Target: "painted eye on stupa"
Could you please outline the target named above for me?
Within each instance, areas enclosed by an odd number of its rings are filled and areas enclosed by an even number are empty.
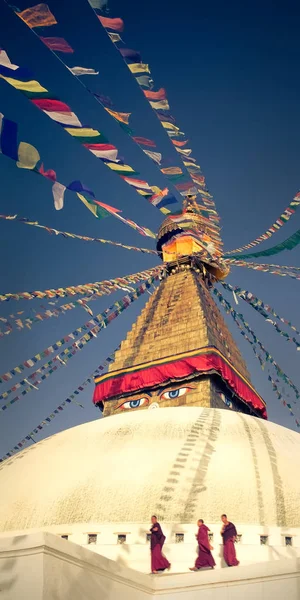
[[[165,392],[161,395],[161,399],[169,400],[176,399],[181,396],[185,395],[190,388],[186,387],[182,387],[174,390],[170,390],[166,392]]]
[[[132,400],[128,400],[128,401],[124,403],[121,406],[117,407],[123,410],[134,409],[135,409],[140,407],[146,403],[148,404],[149,403],[149,399],[145,397],[141,398]]]

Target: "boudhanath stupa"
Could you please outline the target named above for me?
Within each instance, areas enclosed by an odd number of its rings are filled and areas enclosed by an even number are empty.
[[[0,517],[1,599],[63,600],[128,600],[156,598],[187,600],[281,599],[285,596],[291,600],[300,599],[300,439],[297,433],[268,421],[266,403],[255,390],[246,365],[213,299],[212,292],[215,282],[227,276],[227,272],[191,199],[180,214],[166,217],[157,235],[157,248],[164,262],[162,279],[117,352],[108,372],[95,379],[94,402],[104,418],[72,428],[44,440],[8,459],[0,467],[1,510]],[[149,527],[152,513],[157,514],[166,536],[165,552],[172,564],[170,574],[150,576]],[[190,573],[196,554],[196,523],[201,517],[209,527],[216,567],[214,571]],[[229,570],[223,561],[220,516],[224,511],[235,524],[238,532],[236,549],[240,566]],[[203,235],[208,235],[208,243],[203,245]]]

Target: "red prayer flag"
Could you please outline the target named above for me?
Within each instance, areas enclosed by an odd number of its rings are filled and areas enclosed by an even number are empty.
[[[155,148],[156,146],[155,142],[146,138],[140,137],[133,137],[132,139],[137,143],[141,145],[143,145]]]
[[[53,181],[56,181],[56,173],[54,170],[50,169],[46,171],[44,169],[43,163],[42,163],[39,169],[39,173],[45,177]]]
[[[110,29],[114,31],[122,32],[124,28],[124,24],[121,18],[111,18],[105,17],[98,15],[98,17],[100,21],[104,28]]]
[[[71,108],[66,104],[63,102],[59,100],[43,98],[32,98],[30,101],[40,109],[44,111],[53,112],[72,112]]]
[[[191,182],[185,182],[187,183],[183,183],[175,184],[176,189],[181,191],[185,191],[190,189],[192,185]]]
[[[53,51],[57,52],[55,51],[66,53],[73,53],[74,51],[64,38],[56,37],[43,37],[41,36],[40,38],[45,45]]]
[[[96,200],[92,201],[94,202],[106,210],[111,213],[117,213],[122,212],[122,211],[104,203],[100,202]]]
[[[114,145],[110,144],[104,144],[99,143],[95,144],[89,143],[85,143],[84,146],[85,147],[92,151],[93,150],[100,150],[104,151],[115,150],[117,149]]]
[[[165,100],[166,98],[166,90],[163,88],[162,88],[157,91],[143,90],[145,97],[152,100]]]
[[[180,141],[171,139],[171,140],[173,144],[174,145],[178,147],[182,147],[186,145],[188,142],[188,140],[184,141]]]

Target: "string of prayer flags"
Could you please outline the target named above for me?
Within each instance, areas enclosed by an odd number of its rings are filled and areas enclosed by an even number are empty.
[[[299,419],[296,418],[292,410],[292,407],[290,403],[287,403],[280,391],[276,383],[269,374],[267,379],[271,382],[273,390],[276,393],[277,397],[282,404],[283,406],[287,407],[290,412],[290,415],[295,418],[294,419],[296,423],[298,428],[300,427],[300,423]]]
[[[32,368],[38,362],[60,348],[69,341],[77,338],[82,331],[86,331],[85,334],[48,362],[26,378],[5,392],[0,396],[0,400],[5,399],[11,393],[22,386],[29,385],[22,391],[21,396],[14,398],[5,404],[1,406],[0,410],[4,411],[23,396],[35,389],[38,385],[58,368],[56,361],[63,365],[79,351],[90,341],[96,337],[100,330],[104,328],[122,312],[133,302],[148,290],[158,278],[158,275],[150,278],[120,300],[116,302],[107,309],[67,336],[66,336],[42,352],[37,354],[6,373],[0,377],[0,383],[8,382],[12,377],[23,372],[25,368]],[[51,372],[43,374],[40,379],[36,379],[36,375],[41,373],[51,366]]]
[[[182,175],[183,173],[182,169],[178,167],[169,167],[165,168],[162,168],[161,171],[164,174],[169,176],[178,175]]]
[[[125,53],[123,47],[118,43],[122,40],[115,41],[109,36],[111,40],[121,55],[128,68],[135,78],[149,104],[157,116],[162,126],[170,138],[177,138],[184,134],[176,124],[174,117],[170,113],[170,106],[164,89],[161,93],[161,88],[156,91],[153,89],[154,85],[153,79],[150,86],[148,81],[141,81],[141,74],[145,73],[151,75],[151,72],[148,64],[143,63],[141,57],[139,62],[132,62],[132,58]],[[184,191],[180,192],[184,196],[194,192],[193,188],[195,188],[195,192],[197,196],[199,195],[204,205],[216,208],[212,196],[208,200],[206,196],[202,194],[203,189],[206,192],[205,181],[199,187],[196,181],[194,187],[192,181],[188,192]],[[185,165],[185,161],[188,156],[191,163],[196,162],[190,155],[193,149],[184,149],[177,145],[172,144],[173,148],[177,151],[184,165],[189,173],[189,166]],[[215,217],[217,213],[209,215],[209,220],[216,225],[216,237],[215,242],[220,248],[222,243],[219,232],[219,225]],[[107,21],[103,18],[95,11],[102,25],[108,34],[110,34],[110,29]],[[200,168],[199,169],[199,174],[202,175]]]
[[[272,308],[265,304],[251,293],[238,287],[234,287],[227,283],[221,282],[222,286],[228,291],[232,291],[233,295],[237,296],[241,298],[250,305],[260,314],[265,318],[267,322],[271,323],[272,325],[280,335],[284,337],[287,341],[292,342],[296,345],[298,352],[300,349],[300,342],[297,341],[295,337],[292,337],[281,329],[276,322],[270,319],[269,314],[270,313],[277,318],[279,318],[282,323],[288,324],[288,322],[278,316]],[[294,327],[292,328],[297,331]]]
[[[0,294],[0,301],[17,300],[25,299],[30,300],[37,298],[41,299],[44,298],[58,298],[80,294],[85,295],[92,295],[96,294],[99,296],[106,295],[123,287],[132,284],[148,279],[148,278],[160,273],[163,267],[160,264],[159,266],[133,274],[108,280],[74,286],[69,286],[65,288],[50,289],[42,291],[36,290],[37,291],[14,293]]]
[[[113,360],[114,355],[117,349],[113,353],[106,358],[97,368],[94,372],[87,377],[69,396],[60,404],[42,421],[29,433],[8,452],[0,459],[0,463],[12,456],[27,444],[27,442],[34,441],[32,436],[39,434],[56,416],[60,415],[62,411],[73,403],[83,408],[85,408],[77,402],[76,398],[87,386],[93,383],[94,377],[102,372]]]
[[[35,147],[29,144],[22,142],[18,145],[17,138],[18,124],[5,118],[4,115],[0,114],[0,148],[2,153],[13,159],[18,158],[16,163],[19,168],[25,168],[54,181],[52,188],[55,210],[61,210],[64,205],[64,196],[66,189],[76,193],[79,198],[92,213],[99,219],[105,218],[111,215],[117,218],[127,225],[138,231],[141,235],[156,238],[155,234],[149,229],[138,225],[133,221],[120,216],[118,213],[121,211],[109,205],[96,201],[94,192],[79,180],[73,181],[67,187],[56,180],[56,173],[52,170],[45,172],[43,168],[43,164],[37,165],[40,159],[39,153]],[[84,192],[92,198],[88,199],[78,192]],[[44,103],[44,99],[41,104],[49,108],[49,100]],[[138,182],[148,189],[149,185],[143,182]],[[94,147],[100,146],[95,144],[90,150],[95,154]],[[11,131],[14,133],[13,137],[8,136]],[[150,195],[154,194],[150,187]],[[133,185],[129,177],[128,182]]]
[[[292,381],[284,372],[279,366],[272,356],[265,348],[256,335],[245,320],[242,314],[235,311],[227,300],[220,293],[215,287],[213,292],[217,297],[221,304],[225,309],[232,317],[235,322],[239,327],[239,320],[241,321],[243,326],[248,332],[252,336],[254,343],[258,345],[262,351],[265,356],[266,362],[270,362],[275,369],[278,377],[280,377],[293,390],[298,400],[300,397],[300,392]]]
[[[268,239],[282,227],[291,217],[295,213],[298,208],[300,204],[300,192],[298,192],[289,205],[283,212],[277,220],[269,227],[267,231],[251,242],[241,247],[224,253],[224,256],[234,253],[239,253],[244,251],[259,244]]]
[[[47,417],[42,421],[28,434],[21,440],[8,452],[0,459],[0,463],[6,460],[11,457],[17,452],[18,452],[31,441],[34,441],[33,436],[39,433],[44,427],[49,425],[49,423],[67,407],[73,400],[65,400]],[[75,404],[79,404],[75,401],[74,402]]]
[[[87,127],[83,127],[79,119],[69,106],[64,103],[65,111],[57,111],[49,110],[51,107],[51,103],[47,102],[47,111],[43,104],[45,91],[50,96],[50,91],[40,85],[40,83],[34,80],[34,75],[27,69],[18,68],[14,69],[4,66],[0,63],[0,78],[2,78],[13,87],[20,90],[36,106],[50,118],[64,128],[64,130],[81,144],[81,145],[94,154],[93,149],[89,147],[89,144],[105,144],[109,143],[106,137],[97,130]],[[119,175],[125,173],[131,176],[136,174],[133,168],[128,165],[121,165],[119,159],[115,158],[118,163],[108,161],[105,157],[98,155],[97,157],[111,170]],[[151,194],[145,198],[151,203]],[[54,98],[48,98],[46,99],[55,102]],[[10,157],[17,159],[16,154]],[[10,138],[5,135],[5,140]],[[10,152],[10,149],[5,152]]]
[[[290,265],[281,265],[270,263],[263,265],[268,267],[280,269],[282,270],[295,271],[295,272],[300,271],[300,267],[298,267]],[[257,263],[249,262],[247,261],[246,265],[254,265],[263,264],[261,263]]]
[[[293,267],[282,267],[279,265],[275,265],[274,267],[270,266],[272,265],[255,263],[242,260],[230,259],[225,259],[224,263],[225,262],[234,266],[243,267],[249,268],[257,271],[266,272],[277,275],[283,277],[287,276],[293,279],[300,280],[300,275],[298,275],[294,272]]]
[[[227,314],[231,315],[241,334],[250,344],[253,351],[260,364],[263,372],[265,369],[266,362],[270,362],[275,369],[278,377],[279,377],[288,385],[292,388],[298,400],[300,397],[299,391],[287,375],[283,372],[270,354],[266,350],[252,330],[246,322],[241,314],[236,312],[229,303],[215,287],[213,293],[218,299]],[[265,355],[265,360],[264,362],[256,349],[255,344],[259,346]],[[246,329],[250,334],[253,340],[250,339],[245,332],[238,319],[240,319]],[[291,407],[290,403],[288,407],[293,417],[294,415],[291,410]],[[299,428],[298,422],[300,421],[296,420],[297,425]]]
[[[55,229],[48,226],[41,225],[36,221],[32,221],[25,217],[18,217],[18,215],[1,215],[0,213],[0,218],[9,221],[16,221],[45,230],[50,234],[61,235],[66,238],[78,239],[87,242],[94,242],[112,245],[123,248],[128,250],[132,250],[147,254],[158,255],[157,251],[145,248],[140,248],[133,246],[127,245],[117,242],[110,240],[94,237],[85,236]]]
[[[5,325],[8,330],[6,331],[0,331],[0,337],[10,334],[13,330],[12,321],[13,321],[18,330],[22,330],[31,329],[32,325],[47,320],[52,317],[58,317],[65,314],[66,312],[79,306],[83,308],[92,316],[93,313],[87,303],[88,302],[97,298],[97,295],[64,304],[53,309],[46,309],[45,311],[35,312],[34,316],[29,316],[23,317],[19,316],[25,311],[19,311],[19,314],[9,316],[9,320],[1,316],[0,319]]]
[[[291,250],[297,246],[300,242],[300,229],[297,231],[283,242],[265,250],[264,251],[256,252],[249,254],[230,254],[228,257],[228,254],[226,258],[230,258],[245,259],[264,256],[271,256],[280,253],[285,250]]]
[[[161,153],[149,154],[143,148],[136,140],[132,130],[128,128],[130,113],[115,111],[109,98],[109,107],[105,98],[92,90],[80,80],[80,82],[85,88],[87,92],[91,94],[122,128],[126,132],[148,157],[158,165],[162,159]],[[65,61],[58,52],[65,52],[70,53],[72,49],[67,49],[68,45],[66,41],[56,38],[42,38],[38,29],[33,29],[33,33],[40,38],[42,42],[46,44],[54,54],[74,76],[78,78],[82,75],[92,74],[94,75],[98,73],[93,69],[87,69],[80,67],[74,67],[67,65]],[[52,115],[53,119],[64,124],[66,127],[68,119],[70,125],[80,127],[80,122],[74,114],[67,116],[65,111],[62,115]],[[139,54],[129,49],[123,49],[126,56],[130,60],[135,56],[136,60],[140,60]],[[39,5],[28,10],[39,13]],[[161,211],[165,214],[171,211],[164,209]],[[11,7],[16,13],[18,17],[21,14]],[[99,154],[99,158],[105,159],[106,157]],[[23,19],[25,23],[29,26],[28,20]],[[48,5],[42,5],[46,7],[51,15]],[[59,121],[59,116],[63,120]],[[113,160],[117,160],[116,155]],[[47,115],[51,118],[51,114]],[[117,154],[117,149],[115,149]]]

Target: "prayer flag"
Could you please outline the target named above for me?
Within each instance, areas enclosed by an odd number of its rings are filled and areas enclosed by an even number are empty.
[[[88,0],[89,3],[92,8],[96,10],[102,10],[107,4],[107,0]]]
[[[82,194],[78,193],[76,194],[79,198],[85,205],[94,215],[96,218],[100,219],[105,218],[109,216],[109,213],[105,210],[96,205],[94,201],[85,198]]]
[[[169,167],[165,168],[162,168],[161,171],[163,174],[168,175],[173,175],[182,174],[183,172],[181,168],[177,167]]]
[[[43,112],[51,119],[55,121],[60,124],[70,126],[70,125],[76,127],[81,127],[82,125],[75,113],[71,112],[57,112],[51,111],[51,112],[44,110]]]
[[[70,107],[65,103],[55,99],[39,98],[34,98],[30,101],[39,108],[44,111],[52,112],[72,112]]]
[[[54,200],[54,205],[56,210],[60,210],[63,208],[64,204],[64,195],[66,188],[67,187],[60,183],[56,181],[52,187],[52,191]]]
[[[117,33],[107,32],[110,38],[113,43],[117,43],[121,41],[122,41],[122,40],[119,34]]]
[[[131,49],[125,48],[119,48],[119,51],[123,58],[126,60],[126,59],[131,60],[137,62],[141,62],[141,56],[139,52]]]
[[[175,148],[178,153],[182,154],[186,157],[189,157],[192,152],[192,149],[185,149],[177,148],[177,147]]]
[[[165,89],[162,88],[155,92],[155,91],[142,90],[147,99],[154,100],[166,100],[166,93]]]
[[[128,67],[133,74],[145,72],[146,73],[150,73],[149,65],[148,64],[140,63],[131,63],[133,64],[128,64]]]
[[[170,130],[175,132],[179,132],[179,127],[178,127],[173,124],[166,121],[161,121],[162,125],[165,129]]]
[[[172,142],[174,146],[181,147],[182,147],[188,143],[188,140],[182,141],[175,140],[171,140],[171,142]]]
[[[148,183],[142,180],[131,178],[129,178],[125,176],[121,176],[122,180],[123,178],[128,184],[138,188],[141,188],[145,190],[149,190],[150,194],[152,191],[152,190]]]
[[[118,149],[114,146],[110,144],[87,144],[89,143],[83,145],[91,151],[94,155],[101,159],[105,159],[111,161],[117,161],[118,159]]]
[[[157,152],[147,151],[149,150],[143,150],[143,152],[153,160],[156,164],[160,165],[162,158],[162,154]]]
[[[12,64],[6,52],[2,49],[0,49],[0,64],[5,66],[11,69],[11,70],[15,70],[18,69],[18,66]]]
[[[17,80],[11,77],[7,77],[0,74],[0,78],[2,78],[6,81],[13,87],[16,89],[27,92],[40,93],[45,92],[49,92],[44,88],[38,82],[34,80],[28,81],[23,81]]]
[[[18,149],[18,160],[16,164],[20,168],[30,169],[34,169],[36,165],[40,159],[40,156],[38,151],[35,147],[30,144],[24,142],[20,142]]]
[[[74,53],[74,51],[68,43],[63,38],[57,37],[44,37],[40,36],[41,41],[51,50],[55,52],[70,53]]]
[[[128,113],[118,112],[114,111],[108,108],[105,108],[106,111],[118,121],[123,123],[128,124],[129,122],[129,118],[131,114],[132,113]]]
[[[2,153],[16,161],[18,161],[18,154],[17,131],[17,123],[9,120],[2,116],[1,139],[0,137],[1,151]]]
[[[134,136],[133,139],[137,144],[142,145],[143,145],[155,148],[156,146],[155,142],[146,138]]]
[[[78,66],[74,66],[76,67],[68,67],[69,71],[75,76],[92,75],[99,75],[99,71],[95,71],[94,69],[90,68],[86,68]]]
[[[158,101],[149,101],[150,104],[154,110],[170,110],[170,108],[167,100],[160,100]]]
[[[95,198],[95,193],[80,181],[76,180],[76,181],[71,182],[67,187],[69,190],[77,192],[83,192],[88,193],[91,197]]]
[[[96,137],[102,134],[98,131],[91,128],[83,127],[79,127],[81,128],[66,128],[65,130],[71,135],[75,137]]]
[[[21,12],[15,12],[15,14],[25,22],[28,27],[32,29],[38,27],[44,27],[51,26],[57,24],[57,22],[54,16],[51,12],[47,4],[42,3],[26,9]]]
[[[147,88],[151,89],[153,84],[153,80],[148,76],[147,75],[144,75],[136,77],[136,80],[141,87],[147,87]]]
[[[112,170],[117,171],[124,174],[137,174],[137,172],[135,172],[133,168],[128,165],[124,165],[112,163],[104,163]]]
[[[56,173],[54,170],[50,169],[46,171],[44,169],[43,163],[42,163],[38,170],[41,175],[51,180],[55,181],[56,179]]]
[[[117,32],[122,32],[124,27],[124,24],[121,18],[110,18],[98,15],[98,18],[105,29],[110,29]]]

